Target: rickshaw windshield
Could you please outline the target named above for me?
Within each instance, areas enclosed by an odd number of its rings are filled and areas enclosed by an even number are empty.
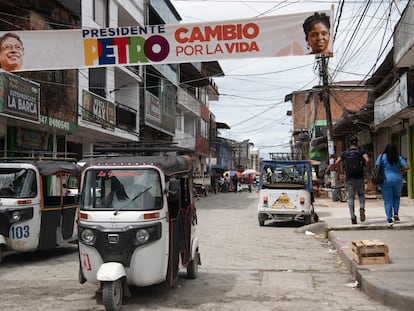
[[[154,210],[161,209],[163,205],[161,183],[159,172],[154,169],[90,169],[86,171],[82,191],[81,210],[103,209],[126,210]]]
[[[262,188],[267,188],[276,186],[278,184],[289,184],[300,185],[304,188],[309,185],[310,181],[311,174],[311,170],[310,166],[300,163],[291,163],[276,162],[272,163],[267,163],[263,168],[262,175]]]
[[[36,197],[37,193],[37,186],[36,173],[33,169],[19,168],[8,168],[6,169],[0,169],[0,197],[5,198],[31,198]]]

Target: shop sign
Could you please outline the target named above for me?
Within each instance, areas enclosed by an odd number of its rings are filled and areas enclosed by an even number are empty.
[[[83,120],[84,120],[98,124],[105,128],[109,128],[113,129],[115,126],[115,105],[111,102],[101,97],[86,90],[83,90],[82,97],[82,116]]]
[[[69,121],[63,120],[57,118],[46,116],[41,116],[40,119],[41,124],[53,128],[72,133],[76,132],[77,128],[77,124],[74,123]]]
[[[40,122],[40,111],[39,107],[40,103],[40,85],[36,83],[13,74],[4,72],[0,72],[0,113],[5,115],[8,117],[13,117],[27,121],[38,123]]]
[[[50,135],[48,133],[29,129],[26,129],[18,127],[16,130],[16,145],[20,148],[38,150],[48,150],[49,139]]]

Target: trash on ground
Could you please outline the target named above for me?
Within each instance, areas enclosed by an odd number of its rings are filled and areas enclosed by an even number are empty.
[[[356,288],[358,287],[358,281],[354,281],[356,282],[351,282],[346,284],[347,287]]]

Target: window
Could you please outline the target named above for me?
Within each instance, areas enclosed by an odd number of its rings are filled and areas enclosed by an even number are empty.
[[[134,112],[128,109],[123,109],[119,104],[116,108],[116,123],[117,127],[124,129],[128,131],[136,131],[136,112]]]
[[[204,138],[208,139],[208,124],[206,120],[202,119],[200,121],[200,136],[204,137]]]
[[[153,70],[150,69],[152,68],[147,68],[146,75],[145,74],[146,84],[146,90],[155,96],[159,99],[160,98],[161,90],[161,80],[158,74]]]
[[[90,68],[89,71],[89,90],[93,93],[101,96],[106,99],[105,87],[106,89],[106,68]]]
[[[143,210],[157,210],[162,208],[162,188],[159,173],[153,169],[104,169],[91,169],[86,172],[82,195],[81,209],[87,210],[104,208],[102,209]]]
[[[176,111],[176,129],[181,130],[182,132],[183,128],[182,119],[182,114],[183,114],[182,110],[178,109]]]
[[[35,197],[37,194],[37,187],[36,174],[34,170],[21,168],[14,169],[4,169],[0,170],[0,197],[19,198],[26,198]]]
[[[107,18],[108,0],[93,0],[93,19],[96,23],[102,27],[108,27]]]

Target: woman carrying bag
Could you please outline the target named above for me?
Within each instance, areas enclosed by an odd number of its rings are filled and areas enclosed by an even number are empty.
[[[400,199],[403,181],[402,176],[409,168],[409,166],[404,158],[398,152],[396,145],[392,144],[387,144],[383,154],[378,156],[376,162],[376,166],[382,164],[384,168],[384,181],[381,185],[381,190],[384,202],[385,213],[390,226],[393,226],[394,222],[399,222],[399,218],[398,214],[400,205]]]

